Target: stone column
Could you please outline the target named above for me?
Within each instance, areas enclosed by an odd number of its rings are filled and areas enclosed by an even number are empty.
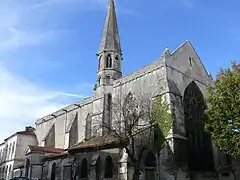
[[[166,96],[170,99],[168,99],[171,105],[171,111],[173,120],[173,124],[171,132],[167,138],[168,143],[168,147],[165,147],[161,156],[162,168],[161,166],[162,171],[160,173],[161,179],[163,176],[161,175],[163,175],[169,179],[174,178],[183,180],[188,179],[187,166],[188,161],[187,160],[187,140],[186,136],[185,123],[184,108],[181,95],[177,88],[178,87],[174,87],[173,88],[174,84],[171,84],[170,92]]]
[[[123,149],[121,153],[121,156],[119,162],[119,169],[120,167],[119,172],[120,180],[127,180],[128,178],[128,161],[127,163],[128,159],[128,154],[127,154],[125,149]]]

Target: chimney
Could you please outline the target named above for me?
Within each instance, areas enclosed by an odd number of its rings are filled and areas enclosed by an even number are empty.
[[[25,129],[26,132],[34,132],[35,130],[35,128],[31,126],[26,126]]]

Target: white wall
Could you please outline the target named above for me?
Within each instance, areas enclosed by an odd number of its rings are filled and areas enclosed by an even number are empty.
[[[15,155],[15,159],[21,160],[25,160],[25,151],[28,147],[30,145],[37,145],[37,141],[35,137],[33,136],[21,134],[20,133],[17,137],[17,145]]]
[[[6,179],[8,179],[12,178],[13,174],[13,168],[24,163],[25,157],[25,152],[26,148],[30,145],[37,145],[37,142],[35,136],[31,135],[27,135],[20,133],[16,133],[16,134],[9,138],[3,143],[5,144],[1,144],[0,149],[0,153],[2,149],[4,153],[2,153],[4,157],[3,156],[4,161],[2,161],[1,167],[0,165],[1,171],[4,167],[5,171],[7,169],[3,175],[0,171],[0,177],[6,177]]]

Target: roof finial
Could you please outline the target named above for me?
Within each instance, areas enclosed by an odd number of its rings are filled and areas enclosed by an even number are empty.
[[[165,48],[164,52],[162,53],[161,57],[167,57],[171,56],[171,54],[168,48]]]

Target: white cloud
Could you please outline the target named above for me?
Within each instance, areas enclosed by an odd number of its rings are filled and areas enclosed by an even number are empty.
[[[37,119],[43,116],[53,112],[62,107],[66,106],[67,103],[81,99],[84,96],[74,94],[58,92],[50,91],[31,83],[24,79],[10,72],[0,64],[0,119],[1,123],[0,140],[2,140],[15,131],[23,129],[27,124],[33,125]]]
[[[51,42],[53,37],[57,36],[63,31],[67,31],[64,29],[54,28],[54,23],[56,24],[61,20],[63,15],[66,18],[69,14],[75,11],[89,10],[104,9],[107,7],[109,0],[33,0],[35,1],[29,0],[22,1],[16,0],[4,0],[0,2],[0,51],[13,50],[18,47],[27,46],[38,45],[44,43]],[[137,14],[134,10],[124,7],[118,6],[119,12],[126,14]],[[46,21],[51,21],[51,23],[47,24]],[[190,0],[183,0],[188,1]]]
[[[39,44],[40,43],[47,39],[52,34],[48,33],[50,32],[40,31],[37,33],[33,31],[27,30],[24,29],[23,26],[28,26],[29,22],[24,21],[24,17],[28,16],[27,15],[31,16],[29,9],[30,8],[25,5],[20,4],[15,1],[0,1],[0,51],[10,50],[19,47],[29,45]]]
[[[0,50],[3,51],[10,50],[13,48],[17,48],[23,46],[35,45],[45,41],[48,40],[53,37],[53,35],[57,32],[47,32],[35,33],[24,31],[18,30],[14,28],[10,28],[8,31],[9,34],[11,34],[11,36],[5,40],[1,41],[0,42]]]
[[[51,42],[52,38],[56,36],[63,31],[67,31],[64,29],[54,28],[45,24],[43,22],[55,17],[51,17],[53,10],[55,15],[59,15],[64,13],[68,11],[70,12],[74,9],[84,9],[84,7],[94,7],[100,8],[106,5],[107,0],[34,0],[36,1],[28,0],[24,1],[12,0],[8,0],[6,1],[0,1],[0,51],[13,50],[18,47],[27,46],[37,45],[48,42]],[[54,19],[51,23],[57,23],[59,19]]]
[[[0,136],[0,141],[16,131],[21,130],[27,125],[34,125],[36,119],[55,111],[69,103],[80,99],[83,96],[74,94],[60,92],[46,89],[43,87],[30,82],[6,68],[1,64],[1,60],[8,64],[9,59],[5,58],[7,54],[11,54],[11,52],[18,48],[38,45],[42,45],[45,43],[52,42],[53,38],[61,39],[62,33],[68,32],[73,30],[56,28],[53,23],[57,24],[62,14],[66,15],[74,10],[95,9],[102,9],[106,7],[108,0],[27,0],[22,1],[16,0],[0,0],[0,83],[0,119],[1,123]],[[35,64],[39,69],[41,63],[46,64],[46,61],[36,62]],[[18,61],[19,57],[13,57],[14,60]],[[126,13],[128,9],[122,8]]]
[[[49,16],[53,12],[58,15],[77,7],[81,9],[84,5],[88,4],[92,6],[106,5],[107,0],[27,0],[23,1],[15,0],[5,0],[0,2],[0,56],[4,56],[17,48],[44,44],[42,43],[51,42],[54,38],[59,39],[62,34],[73,30],[55,28],[51,25],[56,22],[58,18]],[[45,88],[30,82],[18,75],[6,69],[0,61],[0,118],[1,124],[0,137],[0,141],[16,131],[21,130],[27,125],[34,125],[36,119],[53,112],[66,105],[82,98],[81,95],[55,91],[45,89]],[[50,26],[44,23],[50,19]],[[2,59],[7,64],[8,59]]]

